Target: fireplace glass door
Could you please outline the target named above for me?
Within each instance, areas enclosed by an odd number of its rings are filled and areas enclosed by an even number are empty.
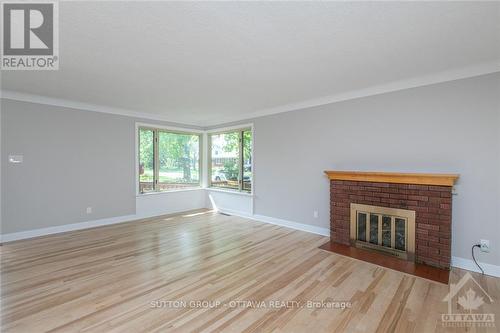
[[[351,218],[351,241],[355,246],[381,251],[401,258],[408,259],[408,253],[413,255],[414,251],[414,212],[410,211],[387,208],[374,206],[359,205],[361,209],[351,209],[351,214],[355,214]]]
[[[407,219],[399,217],[376,214],[365,212],[358,212],[357,223],[357,229],[358,231],[357,240],[377,245],[402,251],[406,251],[406,241],[407,233]]]

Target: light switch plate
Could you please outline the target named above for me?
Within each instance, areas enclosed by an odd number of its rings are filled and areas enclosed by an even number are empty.
[[[9,155],[9,163],[20,164],[18,163],[23,163],[23,155]]]

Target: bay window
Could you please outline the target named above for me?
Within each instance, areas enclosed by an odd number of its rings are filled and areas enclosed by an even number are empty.
[[[210,160],[209,167],[209,181],[211,187],[241,191],[246,192],[251,192],[252,186],[252,132],[250,128],[241,129],[209,134],[209,156]]]
[[[138,172],[139,170],[139,193],[158,192],[179,189],[191,188],[200,186],[200,135],[196,133],[180,132],[163,129],[144,127],[139,127],[138,139],[139,143]]]

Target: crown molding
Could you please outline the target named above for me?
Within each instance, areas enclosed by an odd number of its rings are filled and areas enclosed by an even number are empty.
[[[282,105],[270,108],[261,109],[248,113],[235,116],[231,116],[207,119],[196,122],[184,122],[163,116],[150,113],[81,102],[71,100],[55,98],[32,94],[23,93],[7,90],[1,90],[1,98],[19,101],[43,104],[97,112],[113,114],[137,118],[175,123],[182,125],[201,127],[206,129],[234,122],[252,119],[265,116],[294,111],[360,98],[425,86],[500,72],[500,61],[495,61],[481,64],[417,77],[409,79],[401,80],[361,89],[348,91],[343,93],[331,95],[319,98],[306,100],[301,102]]]
[[[24,93],[7,90],[1,90],[1,99],[5,99],[47,105],[62,107],[79,110],[104,113],[124,116],[136,118],[140,118],[149,120],[162,121],[184,125],[200,127],[200,125],[196,123],[180,122],[176,121],[171,118],[144,112],[140,112],[128,109],[118,108],[82,102],[71,100],[48,97],[40,95]]]
[[[234,122],[252,119],[260,117],[299,110],[314,107],[360,98],[425,86],[474,77],[500,72],[500,61],[495,61],[453,70],[446,71],[388,83],[342,93],[285,105],[258,110],[248,114],[237,116],[205,120],[205,125],[210,126],[216,126]]]

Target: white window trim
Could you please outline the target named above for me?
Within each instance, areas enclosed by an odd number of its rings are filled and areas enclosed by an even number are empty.
[[[203,189],[209,191],[213,192],[217,192],[233,194],[238,195],[251,197],[255,196],[251,193],[243,191],[228,189],[213,187],[207,187]]]
[[[204,165],[205,165],[203,157],[204,135],[205,131],[196,129],[178,127],[161,125],[154,124],[148,123],[136,122],[135,125],[135,181],[136,191],[135,189],[136,196],[155,195],[177,192],[197,190],[205,188],[202,186],[203,182],[202,180],[205,174]],[[189,188],[183,189],[175,189],[164,191],[157,191],[144,193],[140,193],[139,188],[139,128],[150,128],[182,133],[189,134],[196,134],[200,136],[200,142],[199,146],[200,152],[200,179],[199,186],[194,186]]]
[[[207,140],[206,138],[207,145],[206,156],[206,184],[205,188],[212,191],[245,195],[253,197],[254,193],[255,172],[254,165],[255,154],[254,153],[254,144],[255,140],[254,129],[253,123],[248,123],[246,124],[242,124],[231,126],[211,129],[206,131]],[[211,165],[211,149],[207,146],[210,142],[208,136],[212,134],[230,132],[234,131],[245,130],[246,129],[250,129],[252,136],[252,143],[251,147],[252,153],[251,163],[252,177],[250,193],[240,190],[235,189],[219,188],[210,186],[211,182],[211,176],[209,170],[209,165]]]
[[[210,129],[205,131],[205,133],[210,134],[216,133],[227,132],[235,130],[239,130],[246,129],[250,128],[253,135],[253,127],[254,127],[253,123],[245,123],[247,124],[242,124],[231,126],[225,127],[221,127]]]
[[[202,191],[206,190],[206,189],[200,186],[196,186],[198,187],[193,187],[181,189],[175,189],[164,191],[157,191],[153,192],[141,193],[136,194],[136,197],[144,197],[158,195],[166,195],[179,192],[199,191],[204,190]]]
[[[225,127],[222,127],[205,130],[179,127],[140,122],[135,122],[135,176],[136,196],[139,197],[153,195],[164,195],[170,193],[200,190],[207,190],[232,194],[254,197],[255,181],[255,142],[254,127],[253,123],[249,123]],[[187,133],[200,134],[201,139],[200,150],[200,174],[200,186],[183,189],[176,189],[158,192],[139,193],[139,128],[147,127]],[[211,161],[211,156],[209,156],[208,137],[209,134],[231,131],[241,129],[250,129],[252,133],[252,159],[251,163],[252,173],[251,193],[236,190],[215,188],[209,186],[210,182],[208,170],[208,166]]]

